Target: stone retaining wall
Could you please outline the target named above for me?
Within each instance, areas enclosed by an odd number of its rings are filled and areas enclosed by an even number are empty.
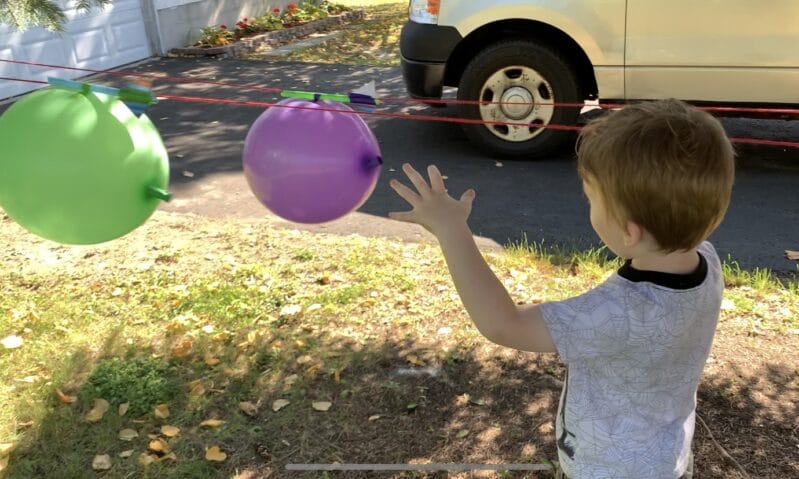
[[[215,47],[195,47],[175,48],[169,51],[170,56],[207,56],[238,57],[255,51],[264,45],[273,46],[288,43],[299,38],[361,20],[365,18],[365,10],[354,10],[338,15],[331,15],[325,18],[297,26],[269,32],[251,37],[241,39],[230,45]]]

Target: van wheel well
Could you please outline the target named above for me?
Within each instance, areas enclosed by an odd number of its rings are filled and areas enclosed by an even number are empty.
[[[592,64],[583,50],[573,39],[560,30],[544,23],[530,20],[506,20],[486,25],[469,34],[456,48],[450,56],[446,66],[444,82],[446,86],[457,87],[468,64],[478,52],[487,46],[500,41],[515,40],[532,40],[543,44],[554,50],[562,53],[563,57],[571,62],[577,77],[583,97],[587,99],[595,99],[599,93]]]

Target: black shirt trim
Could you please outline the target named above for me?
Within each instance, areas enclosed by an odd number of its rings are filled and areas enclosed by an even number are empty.
[[[632,282],[649,282],[667,288],[679,290],[685,290],[697,287],[703,283],[707,275],[708,269],[707,260],[698,252],[699,260],[699,264],[693,272],[685,274],[679,274],[640,270],[632,267],[631,260],[627,260],[623,266],[618,270],[618,274],[622,277]]]

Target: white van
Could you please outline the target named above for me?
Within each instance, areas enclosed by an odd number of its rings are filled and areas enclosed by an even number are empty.
[[[441,99],[443,85],[457,87],[459,100],[490,102],[461,105],[462,116],[489,121],[531,124],[575,124],[580,107],[552,107],[552,103],[580,104],[585,100],[608,102],[669,98],[677,98],[696,103],[753,104],[799,104],[799,0],[410,0],[409,19],[401,34],[402,67],[407,89],[414,98]],[[530,157],[545,154],[574,134],[555,130],[517,126],[470,124],[464,127],[468,137],[490,154],[503,157]]]

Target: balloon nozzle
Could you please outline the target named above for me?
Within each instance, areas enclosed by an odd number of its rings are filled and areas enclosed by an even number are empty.
[[[149,186],[147,190],[148,197],[155,198],[159,199],[166,202],[170,201],[172,197],[172,194],[165,190],[161,188],[153,186]]]

